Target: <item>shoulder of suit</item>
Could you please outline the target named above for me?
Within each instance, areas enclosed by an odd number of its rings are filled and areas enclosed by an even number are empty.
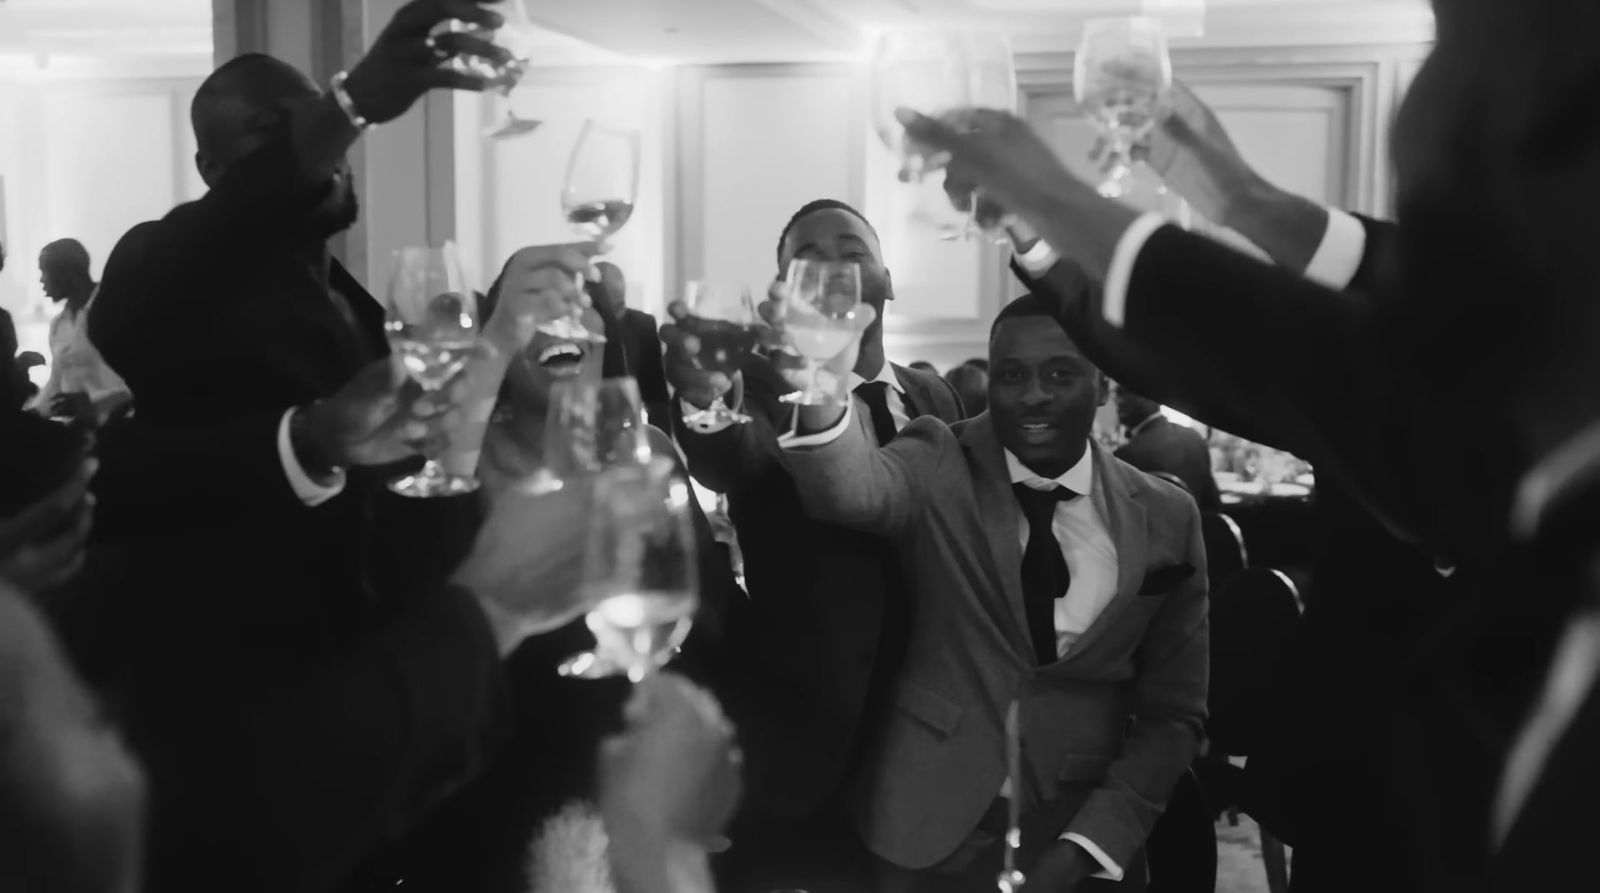
[[[1185,503],[1194,504],[1194,498],[1187,490],[1155,475],[1141,470],[1118,455],[1112,455],[1109,460],[1128,478],[1133,486],[1142,490],[1145,497],[1159,505],[1170,503],[1175,507],[1182,508]]]
[[[949,396],[957,412],[962,410],[959,397],[953,387],[947,381],[937,374],[911,368],[891,363],[891,367],[895,370],[897,376],[903,383],[909,380],[926,389],[931,393],[936,394],[943,392]],[[954,422],[959,420],[959,416],[946,419],[947,422]]]

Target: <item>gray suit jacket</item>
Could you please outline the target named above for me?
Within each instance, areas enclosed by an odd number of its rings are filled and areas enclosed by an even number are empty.
[[[1121,865],[1131,866],[1172,789],[1195,755],[1205,713],[1209,654],[1205,561],[1198,510],[1183,490],[1132,469],[1095,447],[1097,499],[1102,499],[1119,557],[1118,594],[1062,661],[1035,667],[1022,602],[1020,515],[1000,444],[988,414],[952,427],[932,418],[917,419],[886,447],[875,449],[864,412],[841,438],[825,446],[785,453],[807,509],[817,518],[893,538],[914,596],[912,640],[893,692],[894,707],[873,743],[871,777],[855,817],[872,850],[893,863],[918,870],[948,859],[972,833],[1006,780],[1003,722],[1010,701],[1022,699],[1025,807],[1062,817],[1044,833],[1085,835]]]

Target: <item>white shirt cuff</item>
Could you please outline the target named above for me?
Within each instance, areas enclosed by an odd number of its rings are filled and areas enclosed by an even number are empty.
[[[777,440],[780,447],[787,450],[820,447],[838,440],[847,430],[853,419],[853,407],[854,403],[853,399],[847,403],[845,412],[838,423],[824,431],[806,435],[800,435],[794,430],[779,436]],[[794,416],[798,420],[799,412],[797,411]]]
[[[1123,869],[1100,848],[1087,838],[1079,834],[1070,832],[1062,835],[1059,840],[1073,843],[1084,849],[1101,865],[1103,870],[1091,876],[1093,878],[1114,881],[1122,881],[1124,874]]]
[[[1366,232],[1360,221],[1350,214],[1330,208],[1327,228],[1316,252],[1305,270],[1306,277],[1333,290],[1343,290],[1348,287],[1358,271],[1366,249]]]
[[[1138,217],[1122,235],[1114,251],[1104,284],[1102,310],[1103,315],[1108,323],[1119,328],[1125,325],[1127,294],[1136,261],[1145,244],[1154,232],[1169,222],[1165,216],[1152,212]]]
[[[294,409],[283,414],[278,430],[277,443],[280,460],[289,484],[301,502],[310,507],[315,507],[339,495],[344,489],[346,478],[343,470],[337,470],[327,483],[315,481],[303,468],[294,453],[290,436],[290,422]]]
[[[1024,253],[1016,255],[1017,263],[1032,276],[1037,277],[1046,273],[1060,260],[1060,255],[1046,241],[1040,240],[1030,249]]]

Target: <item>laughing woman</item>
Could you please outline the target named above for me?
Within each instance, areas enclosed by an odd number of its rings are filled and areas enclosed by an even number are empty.
[[[448,893],[526,893],[530,890],[575,893],[609,891],[604,835],[591,805],[596,786],[595,761],[601,739],[622,729],[622,708],[632,690],[626,679],[580,680],[563,678],[556,669],[564,659],[595,644],[580,618],[558,630],[529,640],[507,663],[516,724],[497,761],[478,780],[445,803],[407,840],[381,875],[388,885],[403,879],[406,890]],[[506,368],[477,467],[484,499],[491,501],[545,466],[544,428],[553,385],[563,381],[591,381],[628,374],[618,323],[600,308],[584,308],[584,327],[607,334],[605,345],[514,331],[512,307],[551,285],[540,277],[556,273],[519,262],[514,256],[485,300],[486,336],[499,344]],[[716,689],[711,656],[723,615],[744,597],[733,580],[727,553],[714,539],[703,514],[696,507],[694,520],[700,554],[701,608],[692,634],[674,668]],[[664,432],[648,428],[651,450],[678,460],[675,448]]]

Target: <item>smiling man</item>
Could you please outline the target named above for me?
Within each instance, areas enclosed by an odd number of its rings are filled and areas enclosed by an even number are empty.
[[[866,755],[869,785],[854,817],[871,848],[887,865],[883,890],[974,889],[993,883],[1006,831],[1006,795],[1021,799],[1025,873],[1030,887],[1057,892],[1098,887],[1097,878],[1121,881],[1119,891],[1144,889],[1144,841],[1196,751],[1205,711],[1208,665],[1206,573],[1198,510],[1186,493],[1110,457],[1090,438],[1095,411],[1107,398],[1107,381],[1054,320],[1046,303],[1029,295],[1005,307],[991,330],[989,412],[952,427],[929,417],[912,422],[893,442],[876,447],[868,419],[852,408],[805,407],[784,458],[808,511],[820,520],[892,538],[915,600],[910,647],[892,690],[896,707]],[[1004,721],[1011,702],[1020,702],[1022,767],[1013,780],[1007,773]]]

